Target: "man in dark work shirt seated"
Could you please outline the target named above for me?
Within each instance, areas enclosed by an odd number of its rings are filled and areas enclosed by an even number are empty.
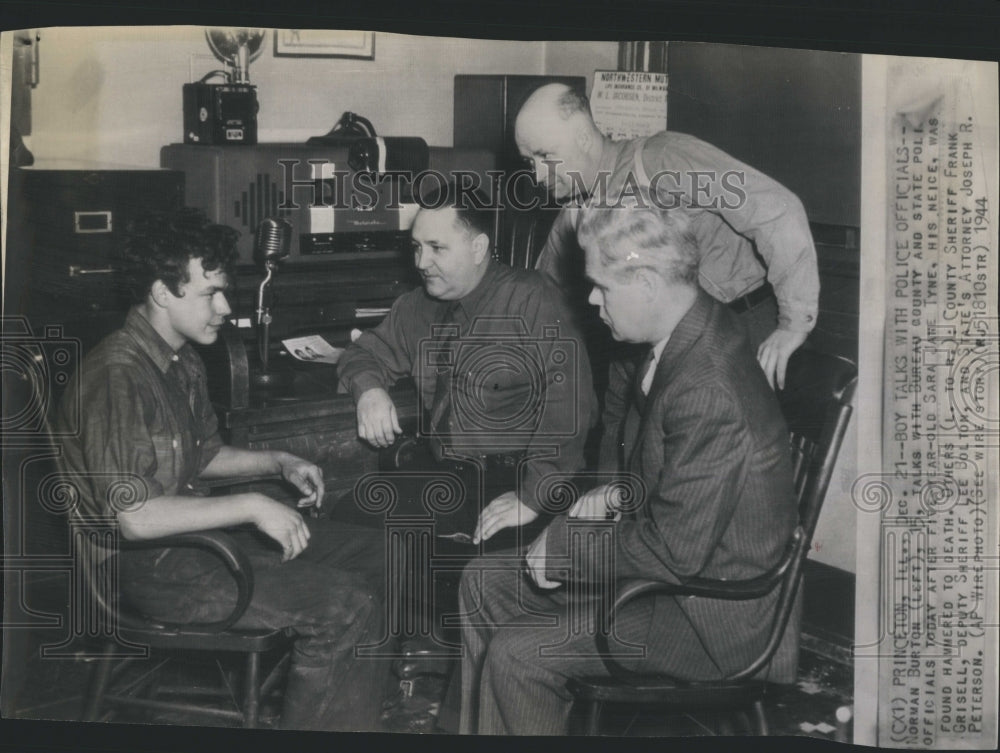
[[[81,526],[94,519],[112,520],[124,539],[151,539],[200,530],[244,527],[232,533],[253,565],[254,595],[237,628],[291,628],[295,639],[281,722],[289,729],[374,730],[391,675],[385,662],[355,658],[355,646],[380,642],[384,627],[382,596],[383,533],[323,520],[307,520],[296,510],[257,492],[208,497],[200,484],[204,479],[280,475],[301,493],[300,506],[321,505],[325,484],[318,466],[285,452],[247,450],[223,445],[209,397],[204,365],[190,343],[212,344],[231,311],[226,298],[230,268],[236,258],[234,230],[209,223],[201,213],[189,210],[147,216],[131,227],[125,251],[126,281],[135,302],[123,326],[88,353],[68,393],[78,392],[81,407],[80,430],[63,441],[64,468],[80,489],[73,522]],[[222,561],[210,553],[184,547],[121,551],[119,587],[132,605],[152,617],[181,623],[220,620],[232,610],[236,597],[235,583]],[[119,510],[109,500],[110,486],[123,480],[137,490],[137,503]],[[71,427],[69,400],[61,406],[59,424]]]
[[[479,194],[462,193],[452,183],[423,196],[411,229],[415,264],[424,285],[399,297],[381,324],[366,332],[342,354],[338,366],[342,386],[351,392],[357,404],[358,436],[377,447],[390,447],[403,432],[388,388],[404,377],[414,377],[421,409],[421,434],[427,438],[426,479],[459,479],[462,488],[448,499],[429,500],[429,494],[399,492],[395,514],[433,520],[436,535],[467,535],[470,540],[460,554],[530,543],[530,534],[521,535],[520,526],[543,522],[548,503],[559,484],[584,468],[584,443],[597,411],[588,357],[560,291],[541,273],[501,265],[491,257],[492,214]],[[440,627],[443,615],[454,612],[458,597],[439,579],[423,590],[434,594],[433,625]],[[449,551],[444,540],[435,537],[434,552]],[[428,603],[408,607],[428,610]]]
[[[411,229],[414,259],[424,285],[399,297],[381,324],[361,335],[340,357],[338,368],[341,384],[357,401],[358,436],[377,447],[390,447],[403,432],[388,388],[403,377],[414,377],[422,410],[421,433],[428,437],[436,459],[467,458],[484,462],[488,477],[493,457],[513,458],[521,471],[503,492],[484,500],[481,512],[469,497],[456,513],[436,515],[438,533],[468,533],[477,545],[505,529],[534,522],[546,501],[539,496],[555,478],[570,475],[584,467],[583,448],[597,408],[587,354],[559,290],[541,273],[504,266],[491,257],[492,212],[480,194],[457,191],[453,182],[423,197]]]

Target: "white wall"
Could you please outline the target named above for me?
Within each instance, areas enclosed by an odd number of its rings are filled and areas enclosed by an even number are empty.
[[[559,74],[587,75],[589,88],[593,70],[617,66],[617,42],[560,42],[479,40],[376,33],[375,60],[274,57],[271,33],[265,41],[263,54],[250,65],[251,82],[259,87],[259,141],[301,141],[329,130],[344,111],[350,110],[369,118],[381,135],[419,135],[433,145],[452,145],[454,74],[462,73]],[[210,53],[201,27],[151,27],[50,28],[42,30],[39,85],[32,93],[33,133],[26,141],[38,159],[153,167],[159,165],[159,147],[182,139],[181,86],[221,66]]]
[[[545,42],[545,54],[544,73],[551,75],[587,75],[587,93],[589,94],[592,86],[594,70],[617,70],[618,42],[568,41]]]
[[[181,85],[221,66],[209,52],[201,27],[97,27],[42,30],[40,86],[32,92],[34,128],[28,143],[38,160],[91,161],[147,167],[159,166],[159,147],[182,139]],[[346,109],[368,117],[381,135],[419,135],[435,146],[452,144],[453,76],[458,73],[540,74],[544,71],[545,43],[422,37],[377,33],[375,61],[313,58],[275,58],[270,34],[262,55],[250,65],[251,82],[259,86],[259,141],[300,140],[328,131]]]
[[[852,498],[852,488],[857,478],[858,452],[857,414],[851,420],[833,473],[814,537],[811,559],[852,573],[856,572],[856,528],[858,521],[858,510]]]

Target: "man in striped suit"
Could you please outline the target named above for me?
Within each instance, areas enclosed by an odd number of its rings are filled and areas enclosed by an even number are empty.
[[[786,428],[774,395],[734,314],[697,287],[698,254],[682,214],[650,209],[590,206],[580,209],[578,232],[593,290],[590,299],[617,340],[647,345],[637,362],[613,365],[606,399],[601,464],[602,473],[628,473],[643,493],[625,510],[609,482],[585,494],[535,540],[524,559],[478,558],[465,571],[460,592],[464,640],[462,732],[496,734],[566,734],[572,700],[564,685],[568,677],[606,672],[594,646],[593,603],[614,579],[650,578],[673,582],[692,576],[739,579],[760,575],[777,562],[797,521]],[[626,667],[691,679],[713,679],[742,668],[756,656],[766,639],[775,597],[739,602],[665,596],[648,599],[618,617],[616,637],[645,647],[645,658],[624,659]],[[586,518],[602,520],[614,519],[611,542],[613,560],[598,547],[569,547],[570,533]],[[797,657],[797,627],[795,623],[768,674],[772,681],[793,682]]]

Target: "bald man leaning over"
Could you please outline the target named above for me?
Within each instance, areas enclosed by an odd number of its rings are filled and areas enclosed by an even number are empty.
[[[668,131],[629,141],[614,141],[602,135],[595,124],[586,97],[562,84],[550,84],[537,89],[526,101],[516,118],[515,135],[520,154],[532,163],[536,178],[561,202],[605,191],[610,203],[651,189],[659,208],[680,208],[687,216],[699,250],[699,284],[705,291],[734,310],[746,325],[759,362],[771,385],[783,386],[787,358],[804,342],[816,322],[819,287],[816,254],[804,208],[798,198],[779,183],[709,144],[689,135]],[[584,261],[576,239],[573,213],[564,208],[558,215],[536,267],[563,284]]]

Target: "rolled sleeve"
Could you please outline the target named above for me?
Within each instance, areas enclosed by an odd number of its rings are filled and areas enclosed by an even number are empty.
[[[692,205],[698,206],[699,194],[695,178],[699,176],[712,176],[727,186],[731,194],[716,202],[713,211],[736,233],[752,241],[766,268],[766,277],[774,288],[779,308],[779,328],[808,332],[815,326],[818,309],[819,281],[816,252],[805,210],[799,198],[777,181],[709,144],[686,134],[666,132],[650,139],[643,152],[642,163],[648,176],[667,169],[677,172],[681,192]],[[754,261],[737,259],[730,262],[738,269]],[[740,181],[726,184],[727,177],[731,181],[740,175]],[[676,182],[664,181],[664,185],[676,186]],[[726,290],[734,296],[743,292]]]
[[[197,474],[199,476],[211,463],[219,453],[224,444],[221,437],[217,431],[205,439],[201,440],[200,451],[200,455]]]
[[[779,313],[778,322],[779,329],[806,333],[811,332],[815,326],[818,314],[816,307],[805,304],[791,303],[778,296]]]
[[[360,337],[345,350],[338,361],[338,374],[341,387],[351,393],[356,403],[364,392],[376,387],[387,389],[397,381],[410,373],[413,365],[411,335],[408,328],[414,325],[412,299],[413,295],[422,295],[422,291],[413,291],[396,300],[386,318],[373,329],[363,332]]]

